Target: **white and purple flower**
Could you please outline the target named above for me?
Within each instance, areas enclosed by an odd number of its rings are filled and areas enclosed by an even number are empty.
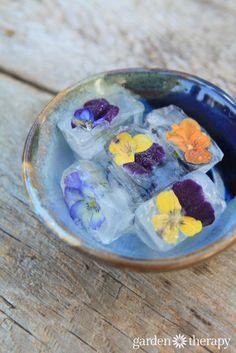
[[[99,229],[104,222],[105,218],[98,202],[94,191],[92,187],[88,185],[83,181],[81,179],[79,172],[76,171],[66,176],[64,180],[64,199],[68,207],[70,215],[73,220],[76,224],[80,225],[87,230],[91,229],[95,230]]]

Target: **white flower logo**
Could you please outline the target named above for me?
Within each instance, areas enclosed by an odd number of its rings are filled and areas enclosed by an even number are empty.
[[[179,335],[174,336],[172,340],[173,345],[177,348],[183,348],[185,347],[187,343],[187,339],[185,335],[183,335],[179,334]]]

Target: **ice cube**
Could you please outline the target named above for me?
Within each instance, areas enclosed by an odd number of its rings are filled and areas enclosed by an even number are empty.
[[[169,105],[169,106],[162,108],[153,110],[147,115],[146,120],[146,124],[151,128],[157,128],[166,126],[168,127],[172,124],[180,121],[185,118],[186,118],[186,114],[183,111],[183,110],[178,107],[173,105]]]
[[[209,170],[223,158],[223,153],[215,142],[199,124],[193,119],[188,117],[180,108],[173,105],[163,108],[154,110],[147,115],[146,122],[149,131],[154,135],[161,139],[162,143],[169,152],[170,153],[175,153],[185,164],[189,171],[198,170],[205,172]]]
[[[104,244],[108,244],[118,238],[129,228],[133,221],[134,214],[132,210],[131,200],[128,193],[122,188],[118,184],[115,180],[107,176],[103,169],[95,163],[91,161],[82,160],[77,162],[64,171],[61,181],[61,186],[65,202],[66,203],[71,217],[78,227],[78,234],[81,230]]]
[[[126,89],[118,85],[108,85],[103,82],[95,85],[94,87],[89,87],[88,91],[78,94],[78,97],[73,97],[73,104],[68,105],[68,110],[64,111],[58,122],[58,126],[73,151],[81,158],[88,160],[104,152],[104,147],[106,142],[111,134],[111,130],[125,123],[129,124],[133,123],[138,124],[142,123],[144,109],[144,105],[139,101],[139,97],[133,94]]]
[[[130,127],[120,128],[113,137],[107,144],[107,149],[111,159],[111,164],[107,166],[109,170],[130,193],[134,201],[138,203],[148,199],[160,190],[166,187],[187,173],[186,168],[181,164],[179,160],[169,153],[161,146],[157,137],[152,134],[147,130],[142,128],[129,126]]]
[[[204,231],[214,223],[226,207],[225,201],[221,198],[215,185],[207,175],[199,171],[195,171],[183,177],[180,181],[176,182],[170,187],[159,193],[156,196],[139,206],[135,213],[135,225],[137,229],[137,234],[143,242],[147,244],[151,248],[162,251],[167,251],[172,249],[190,236],[204,236]]]

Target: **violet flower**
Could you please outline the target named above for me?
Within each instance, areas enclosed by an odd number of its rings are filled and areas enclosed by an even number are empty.
[[[76,224],[80,225],[87,230],[91,229],[95,230],[99,229],[104,222],[105,218],[98,202],[97,201],[95,193],[92,187],[87,184],[81,180],[79,172],[73,172],[66,176],[64,180],[64,187],[65,185],[64,194],[64,199],[66,203],[69,210],[70,215]]]
[[[127,163],[122,166],[131,174],[136,175],[142,175],[149,174],[155,166],[162,163],[165,155],[164,149],[159,144],[155,143],[153,143],[151,147],[146,150],[146,151],[138,153],[135,153],[135,161],[131,163]]]
[[[110,104],[106,99],[102,98],[97,99],[89,100],[82,107],[75,111],[74,116],[72,119],[71,124],[72,128],[77,128],[75,127],[80,126],[90,130],[96,126],[100,125],[106,121],[110,124],[119,112],[119,108],[116,106]]]
[[[213,223],[215,219],[215,213],[213,208],[210,202],[206,201],[204,195],[202,187],[194,181],[190,179],[185,180],[181,181],[175,183],[172,188],[180,203],[185,212],[185,215],[192,217],[202,222],[203,226],[209,225]]]

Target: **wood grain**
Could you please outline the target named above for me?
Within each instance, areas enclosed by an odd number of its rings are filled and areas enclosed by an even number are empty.
[[[99,264],[80,254],[59,240],[40,223],[29,206],[21,181],[21,157],[24,141],[34,118],[55,92],[89,74],[112,68],[139,66],[156,66],[188,71],[211,80],[236,96],[235,65],[236,44],[235,40],[236,8],[234,1],[204,0],[199,1],[123,0],[116,2],[90,0],[86,2],[54,0],[49,2],[24,0],[22,2],[2,0],[0,4],[0,101],[0,142],[1,148],[0,173],[0,353],[63,353],[67,352],[78,353],[125,353],[133,352],[132,341],[134,337],[171,337],[179,333],[201,337],[230,337],[231,343],[227,353],[236,351],[236,259],[235,248],[230,249],[198,267],[173,273],[160,274],[123,271]],[[144,346],[136,352],[175,352],[173,347],[158,347]],[[188,347],[187,351],[195,353],[218,352],[216,347]]]
[[[99,0],[79,1],[69,0],[37,1],[23,0],[23,4],[17,1],[1,0],[0,5],[0,11],[2,18],[0,25],[0,67],[30,81],[52,90],[59,90],[89,74],[115,68],[152,66],[176,69],[193,73],[215,82],[233,94],[236,93],[234,77],[236,72],[235,64],[236,48],[235,36],[236,18],[236,8],[234,0],[230,1],[192,0],[146,0],[144,5],[142,0],[123,0],[117,1]],[[9,30],[14,31],[14,35],[8,36]]]

